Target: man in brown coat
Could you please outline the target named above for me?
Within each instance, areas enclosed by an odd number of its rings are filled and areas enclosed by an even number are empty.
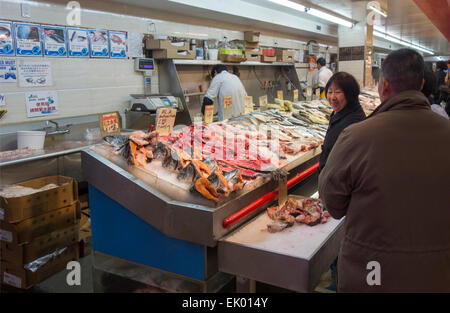
[[[390,54],[382,64],[379,92],[382,103],[366,120],[349,126],[340,135],[319,178],[319,192],[325,206],[334,218],[345,217],[345,238],[340,249],[338,267],[338,292],[450,292],[450,122],[431,111],[429,102],[420,91],[423,84],[424,60],[418,53],[409,49],[401,49]]]

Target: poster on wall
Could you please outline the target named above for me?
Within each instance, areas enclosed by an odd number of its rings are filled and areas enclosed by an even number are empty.
[[[51,86],[52,84],[51,66],[49,62],[25,62],[19,65],[19,83],[20,87],[34,87]]]
[[[42,56],[41,30],[40,25],[36,24],[20,23],[14,23],[15,43],[17,56]]]
[[[106,30],[96,30],[92,29],[94,30],[89,30],[89,38],[91,50],[91,57],[109,57],[108,31]]]
[[[12,28],[12,23],[7,21],[1,21],[0,19],[0,56],[13,56],[14,54],[14,38]]]
[[[0,59],[0,83],[16,83],[17,81],[17,73],[16,60],[14,59]]]
[[[42,33],[44,56],[55,57],[67,57],[66,36],[65,27],[44,25],[42,27]]]
[[[58,112],[58,100],[56,91],[38,91],[34,92],[29,92],[25,93],[26,101],[27,113],[27,117],[40,117],[48,115],[55,114]]]
[[[88,30],[84,29],[74,28],[67,28],[67,32],[68,52],[69,57],[80,57],[89,58],[89,47]]]
[[[110,57],[113,58],[126,58],[127,56],[127,33],[125,32],[111,32],[110,30],[109,34],[110,46]]]

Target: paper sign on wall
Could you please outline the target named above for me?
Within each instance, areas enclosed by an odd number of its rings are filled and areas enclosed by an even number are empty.
[[[125,32],[111,32],[110,30],[109,34],[110,48],[110,57],[113,58],[126,58],[127,54],[127,33]]]
[[[17,76],[16,72],[17,72],[16,64],[16,60],[14,59],[0,59],[0,83],[16,83],[17,81]]]
[[[49,62],[25,62],[19,65],[19,81],[20,87],[34,87],[51,86],[52,84],[51,66]]]
[[[41,26],[37,24],[19,23],[14,23],[15,38],[16,54],[18,56],[42,56],[41,30]]]
[[[265,95],[260,97],[259,98],[259,103],[260,107],[265,106],[267,106],[268,102],[268,100],[267,95]]]
[[[66,38],[66,31],[65,27],[44,25],[42,27],[42,39],[44,48],[44,56],[55,57],[67,57]]]
[[[68,52],[69,57],[81,57],[85,58],[89,57],[89,45],[88,32],[86,29],[72,28],[67,28],[67,32]]]
[[[91,49],[91,57],[109,57],[108,31],[106,30],[90,30],[89,33],[89,38]]]
[[[99,114],[99,118],[100,128],[102,136],[103,137],[110,135],[113,135],[120,134],[120,132],[119,117],[117,112],[108,112],[110,113]]]
[[[213,122],[214,105],[206,105],[205,107],[205,111],[204,120],[205,124],[209,124]]]
[[[157,110],[157,117],[156,130],[160,136],[167,136],[171,134],[174,126],[177,110],[178,109],[172,108],[161,108]]]
[[[283,91],[282,90],[278,90],[277,93],[277,98],[283,100]]]
[[[293,92],[293,102],[298,102],[299,95],[298,93],[298,89],[294,89]]]
[[[0,94],[0,106],[2,106],[6,105],[5,96],[4,94]]]
[[[37,91],[35,92],[29,92],[25,93],[27,110],[27,117],[40,117],[48,115],[58,113],[58,100],[56,91]]]
[[[232,106],[232,96],[226,96],[224,97],[223,98],[223,108],[226,109],[231,108]]]
[[[14,56],[14,40],[12,23],[10,22],[4,21],[0,21],[0,56]]]

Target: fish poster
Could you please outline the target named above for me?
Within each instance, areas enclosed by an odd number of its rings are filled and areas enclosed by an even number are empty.
[[[88,29],[71,28],[67,28],[67,32],[68,52],[69,57],[77,57],[88,58],[90,54],[89,49]]]
[[[126,58],[127,56],[127,33],[125,32],[111,32],[110,30],[109,34],[110,46],[110,57],[113,58]]]
[[[7,21],[0,21],[0,56],[14,56],[14,38],[12,28],[12,23]]]
[[[42,34],[44,50],[44,56],[55,57],[67,57],[66,36],[65,27],[56,26],[52,26],[42,25]]]
[[[27,117],[31,118],[32,117],[40,117],[58,113],[58,99],[56,91],[37,91],[33,92],[29,92],[25,93],[26,101],[27,113]]]
[[[16,60],[14,59],[0,59],[0,83],[16,83],[17,81],[17,73]]]
[[[18,23],[14,23],[15,42],[16,52],[16,56],[42,56],[41,28],[39,24]]]
[[[91,57],[104,57],[108,58],[109,56],[108,30],[90,30],[89,33],[89,38],[91,50]]]
[[[19,83],[20,87],[36,87],[51,86],[52,84],[51,66],[50,62],[25,62],[19,65]]]

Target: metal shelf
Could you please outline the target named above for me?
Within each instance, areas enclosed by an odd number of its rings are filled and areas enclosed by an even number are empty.
[[[295,63],[278,62],[268,63],[249,61],[247,61],[239,63],[229,63],[223,62],[219,60],[192,60],[178,59],[174,59],[173,61],[175,65],[214,65],[219,64],[239,66],[294,66]]]
[[[195,93],[188,93],[183,95],[186,97],[193,96],[197,96],[204,95],[207,93],[205,92],[197,92]]]

